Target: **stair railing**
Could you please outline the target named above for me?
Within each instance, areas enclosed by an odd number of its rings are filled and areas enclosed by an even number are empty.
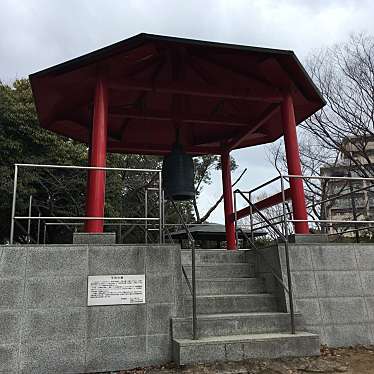
[[[198,340],[197,331],[197,304],[196,291],[195,260],[195,248],[195,240],[188,227],[180,210],[177,205],[173,199],[169,198],[171,202],[173,207],[177,213],[180,219],[182,225],[186,233],[191,251],[191,283],[189,280],[183,265],[182,266],[182,272],[183,274],[192,297],[192,330],[193,340]]]
[[[181,266],[183,275],[189,290],[192,296],[192,286],[189,279],[188,278],[187,274],[183,265],[183,263]],[[170,242],[170,243],[174,243],[174,241],[171,235],[169,230],[165,224],[164,229],[164,230]]]
[[[265,256],[256,246],[254,242],[247,234],[243,229],[239,228],[236,230],[239,230],[247,241],[249,242],[252,248],[264,261],[277,281],[281,285],[288,295],[290,312],[291,333],[295,335],[295,322],[294,311],[293,292],[291,275],[289,257],[288,235],[287,228],[287,216],[284,210],[284,221],[285,235],[262,213],[240,190],[236,190],[235,193],[239,193],[247,202],[254,213],[258,213],[259,215],[268,225],[281,239],[285,245],[285,254],[288,288],[284,283],[282,279],[276,274],[276,271],[267,260]]]

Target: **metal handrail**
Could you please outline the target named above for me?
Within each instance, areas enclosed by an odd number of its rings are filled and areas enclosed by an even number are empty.
[[[320,201],[308,205],[305,207],[310,209],[328,202],[333,201],[346,197],[355,193],[369,190],[374,187],[374,177],[346,177],[324,176],[317,176],[287,175],[280,174],[279,176],[272,179],[249,191],[240,191],[243,193],[250,193],[275,181],[280,178],[282,187],[283,202],[278,203],[284,205],[286,200],[284,194],[284,180],[288,180],[293,178],[298,179],[309,179],[347,181],[366,181],[370,183],[370,185],[354,189],[353,191],[337,194],[334,195]],[[338,220],[334,219],[328,220],[315,219],[297,220],[291,218],[287,220],[289,223],[306,222],[318,224],[318,223],[327,224],[348,224],[373,224],[374,221],[370,220]],[[253,224],[253,229],[257,230],[270,227],[266,223],[264,226],[265,219]],[[285,217],[283,213],[276,216],[268,218],[273,222],[273,225],[284,223],[284,219],[275,222],[273,221],[279,218]],[[237,219],[236,210],[236,203],[234,212],[235,220]],[[238,192],[238,190],[234,191],[234,197]],[[362,229],[354,229],[358,231]],[[292,212],[287,213],[292,215]]]
[[[356,228],[349,232],[357,232],[363,229],[356,226],[359,224],[367,225],[374,224],[374,220],[358,220],[356,216],[354,220],[324,219],[293,219],[292,212],[286,212],[286,200],[284,184],[285,180],[289,181],[293,178],[303,180],[308,179],[346,181],[367,181],[369,185],[355,189],[345,193],[335,194],[331,197],[324,199],[313,204],[309,204],[306,208],[312,208],[330,201],[334,201],[347,196],[373,188],[374,177],[345,177],[323,176],[281,175],[278,177],[274,178],[249,191],[234,190],[234,196],[239,193],[249,205],[251,218],[251,232],[264,228],[268,228],[275,232],[284,241],[287,272],[287,277],[289,289],[289,300],[291,315],[291,324],[294,333],[294,310],[291,277],[291,272],[289,262],[288,233],[288,223],[308,222],[319,224],[325,224],[329,226],[334,226],[334,224],[350,225],[354,224]],[[264,215],[250,199],[251,193],[259,189],[272,183],[280,178],[281,188],[282,200],[279,204],[283,204],[283,213],[274,217],[269,218]],[[258,222],[253,225],[253,214],[256,213],[261,217],[262,221]],[[244,231],[240,229],[243,234],[250,244],[255,249],[254,240],[250,240]],[[284,234],[275,226],[283,223]],[[280,284],[284,285],[278,277],[274,273],[274,269],[271,269],[274,276]],[[235,204],[235,211],[234,213],[235,221],[237,221],[236,202],[234,198]],[[249,193],[249,199],[244,195]],[[237,222],[235,222],[235,226],[237,227]],[[282,217],[283,219],[276,221]],[[283,287],[286,291],[287,289]]]
[[[350,176],[346,177],[324,176],[314,176],[292,175],[282,175],[281,178],[288,179],[300,179],[304,180],[308,179],[327,180],[333,180],[350,181],[348,182],[357,181],[363,181],[374,182],[374,177],[354,177]],[[374,220],[333,220],[323,219],[325,220],[317,219],[311,219],[301,220],[291,219],[290,222],[295,223],[302,222],[313,223],[340,224],[344,225],[349,224],[353,224],[356,226],[359,224],[374,224]],[[325,199],[328,201],[332,201],[337,200],[345,196],[353,195],[354,193],[369,189],[373,187],[372,185],[365,187],[350,191],[350,192],[343,194],[336,195],[329,199]],[[321,205],[326,201],[322,201],[315,203],[313,206]],[[360,231],[360,229],[356,227],[352,232],[356,232]]]
[[[25,164],[15,163],[14,166],[21,167],[41,168],[66,169],[72,169],[95,170],[122,171],[145,172],[156,172],[158,173],[162,171],[159,169],[142,169],[130,168],[108,167],[87,166],[69,165],[63,165],[41,164]]]
[[[281,177],[291,179],[289,178],[300,179],[319,179],[321,180],[326,179],[331,180],[329,179],[342,180],[348,180],[355,181],[353,180],[362,181],[360,180],[374,181],[374,177],[348,177],[328,176],[313,176],[293,175],[283,175],[282,173]]]
[[[244,193],[252,194],[254,192],[280,179],[281,178],[280,174],[279,176],[275,177],[268,181],[263,183],[255,188],[248,191],[241,191]]]
[[[324,199],[312,204],[306,205],[306,208],[312,208],[325,203],[328,202],[343,198],[344,197],[351,195],[353,193],[355,193],[368,190],[374,187],[374,185],[369,185],[371,186],[367,186],[354,190],[353,192],[349,192],[336,195],[333,196],[329,198]],[[282,214],[269,218],[272,220],[283,217],[283,212]],[[255,226],[261,223],[262,222],[258,222],[253,225]],[[244,191],[241,192],[245,193]]]
[[[348,192],[336,195],[336,194],[333,196],[317,202],[317,203],[310,204],[306,206],[307,209],[315,207],[319,205],[321,205],[328,202],[343,198],[344,197],[352,195],[352,193],[362,192],[374,187],[374,185],[369,185],[371,186],[367,186],[353,190],[352,192]],[[283,217],[283,212],[282,214],[269,218],[272,220]],[[264,222],[262,221],[254,224],[254,226],[256,226]],[[277,221],[278,224],[282,222],[283,221]],[[262,227],[256,229],[264,228],[267,226],[262,226],[264,227]],[[363,178],[362,180],[367,180],[367,178]],[[241,192],[245,193],[247,192],[243,191]],[[368,221],[363,221],[366,222]]]
[[[182,266],[182,272],[184,277],[189,290],[191,294],[192,297],[193,295],[193,290],[190,280],[189,280],[184,267],[182,264],[181,268]]]
[[[143,218],[145,217],[111,217],[89,216],[76,217],[58,216],[15,216],[12,218],[19,220],[23,220],[23,219],[27,220],[31,219],[40,220],[79,220],[112,220],[116,221],[116,220],[139,221],[151,220],[154,221],[159,221],[159,218],[155,217]]]
[[[256,211],[265,222],[268,223],[269,227],[270,225],[274,231],[285,241],[286,241],[286,238],[280,230],[277,229],[279,228],[273,227],[273,226],[270,220],[257,208],[256,204],[253,204],[240,190],[236,190],[235,192],[240,194],[246,201],[252,209]]]
[[[358,228],[353,229],[341,232],[332,233],[326,234],[329,236],[343,236],[344,234],[351,233],[351,232],[354,233],[359,231],[370,230],[374,229],[374,225],[370,225],[372,226],[369,226]],[[333,226],[332,224],[331,226]]]
[[[308,219],[304,220],[298,219],[293,219],[289,221],[292,222],[296,223],[300,222],[319,223],[327,223],[346,224],[374,224],[374,220],[367,220],[363,221],[353,220],[324,220]]]
[[[45,222],[43,226],[44,226],[44,231],[43,238],[46,238],[46,231],[49,226],[82,226],[85,224],[82,222]],[[121,223],[113,222],[104,223],[104,226],[117,226],[121,227],[131,226],[146,227],[145,223],[127,223],[119,222]],[[171,236],[168,227],[179,227],[182,225],[178,223],[163,223],[163,231],[166,235],[171,243],[175,243]],[[148,228],[149,231],[158,231],[157,224],[153,223],[154,226],[157,226],[154,228]],[[188,226],[196,225],[196,223],[187,223],[187,227]],[[158,218],[153,218],[154,221],[158,220]],[[44,240],[43,244],[46,244],[46,240]],[[36,218],[41,218],[40,216]],[[165,241],[162,242],[165,243]],[[50,217],[53,218],[55,217]],[[185,280],[188,281],[190,280]]]
[[[52,220],[64,220],[68,221],[75,220],[80,220],[87,221],[92,220],[115,221],[159,221],[159,240],[162,244],[162,237],[164,218],[163,220],[162,191],[162,171],[159,169],[134,169],[130,168],[108,167],[85,166],[67,165],[35,164],[22,164],[16,163],[14,166],[13,197],[12,202],[11,216],[10,239],[9,241],[12,245],[14,241],[14,236],[15,222],[18,220],[27,220],[31,223],[31,220],[45,220],[43,221]],[[159,217],[95,217],[90,216],[76,217],[68,217],[64,216],[60,217],[54,216],[31,216],[30,211],[27,216],[16,216],[16,200],[17,192],[18,172],[21,167],[29,168],[60,169],[96,170],[109,171],[124,171],[133,172],[156,173],[158,174],[158,184],[157,189],[160,195],[159,212]]]
[[[181,212],[180,211],[175,202],[172,198],[168,198],[171,202],[173,207],[177,213],[180,219],[182,225],[187,235],[187,237],[191,247],[191,283],[190,283],[182,265],[182,269],[183,273],[186,279],[187,283],[192,295],[192,324],[193,340],[198,340],[197,331],[197,309],[196,286],[196,279],[195,268],[196,258],[195,260],[196,255],[195,240],[188,227]]]
[[[266,258],[264,254],[259,250],[255,244],[255,243],[241,227],[238,227],[237,231],[241,233],[244,237],[250,244],[251,245],[251,249],[256,252],[259,256],[261,256],[264,261],[265,264],[269,267],[272,274],[285,290],[288,294],[289,293],[289,289],[277,273],[276,269],[274,268]]]
[[[262,217],[267,224],[277,233],[284,242],[285,247],[286,267],[287,276],[288,288],[287,288],[282,280],[276,274],[272,269],[272,274],[274,275],[277,280],[288,293],[290,311],[291,333],[295,335],[295,323],[294,312],[293,291],[291,274],[289,256],[288,235],[286,230],[285,235],[276,227],[272,223],[256,206],[256,205],[251,202],[240,190],[236,190],[247,202],[252,209],[253,210]],[[240,229],[244,236],[249,242],[253,248],[257,253],[261,253],[255,245],[254,241],[250,240],[248,236],[244,231],[245,230]],[[286,220],[286,214],[284,219]],[[286,222],[285,223],[285,229],[286,227]]]
[[[192,287],[192,286],[188,278],[187,274],[183,265],[183,263],[181,266],[183,275],[189,290],[192,297],[193,292]],[[168,228],[167,229],[167,224],[165,224],[164,229],[168,237],[170,242],[173,243],[174,243],[174,241],[172,237]],[[171,224],[174,225],[176,224]],[[179,224],[178,226],[180,226]]]

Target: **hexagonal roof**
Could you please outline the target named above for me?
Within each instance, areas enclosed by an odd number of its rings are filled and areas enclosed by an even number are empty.
[[[298,124],[326,105],[325,101],[293,52],[286,50],[278,50],[146,34],[140,34],[104,48],[30,75],[38,116],[42,127],[84,143],[88,143],[95,85],[98,74],[104,74],[109,88],[108,152],[154,154],[167,154],[175,140],[176,129],[180,128],[180,139],[187,152],[194,154],[218,154],[225,148],[236,149],[271,142],[283,135],[281,120],[280,103],[286,91],[291,91],[294,102],[296,120]]]

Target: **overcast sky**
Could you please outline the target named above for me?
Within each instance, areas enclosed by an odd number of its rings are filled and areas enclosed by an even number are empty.
[[[0,0],[0,79],[8,83],[17,78],[24,77],[31,73],[142,32],[154,33],[215,41],[288,49],[292,49],[302,61],[313,50],[346,40],[350,33],[365,32],[374,34],[374,0],[368,0],[166,0],[78,0]],[[266,159],[264,146],[233,152],[239,164],[239,169],[234,174],[234,179],[246,166],[248,170],[239,187],[246,189],[253,187],[276,174]],[[221,186],[219,175],[215,175],[215,182],[206,189],[201,201],[202,208],[210,206],[221,193]],[[211,217],[216,221],[222,221],[222,208]]]

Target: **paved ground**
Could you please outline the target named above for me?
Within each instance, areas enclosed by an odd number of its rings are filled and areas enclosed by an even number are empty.
[[[196,374],[200,373],[207,374],[318,374],[333,374],[337,373],[356,374],[374,374],[374,346],[361,346],[356,347],[337,349],[330,349],[326,347],[322,347],[320,357],[312,358],[279,359],[275,360],[249,360],[244,362],[236,363],[231,362],[192,366],[180,368],[171,365],[157,368],[152,368],[136,369],[128,371],[113,372],[110,374],[170,374],[174,373],[187,374]]]

